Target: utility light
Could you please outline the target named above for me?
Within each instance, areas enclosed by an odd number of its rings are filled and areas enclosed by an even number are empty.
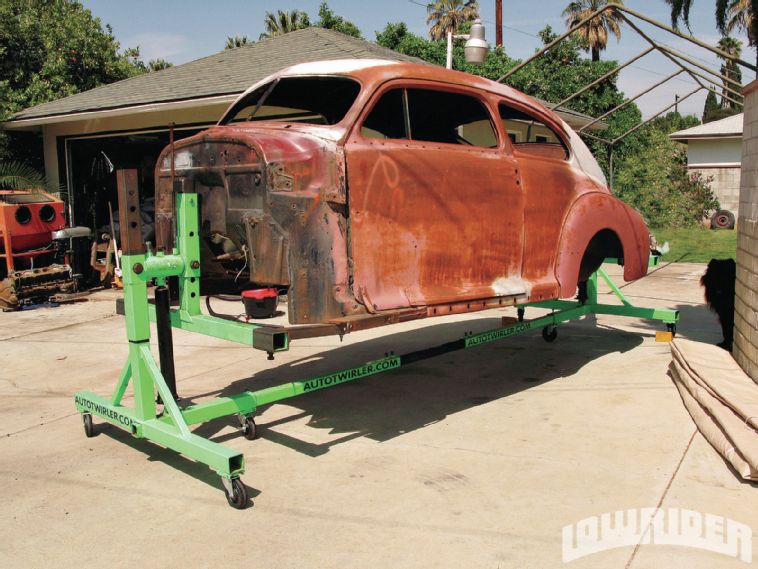
[[[480,19],[476,19],[471,27],[469,35],[464,47],[465,59],[467,63],[480,64],[485,61],[489,50],[489,46],[485,39],[485,28]]]

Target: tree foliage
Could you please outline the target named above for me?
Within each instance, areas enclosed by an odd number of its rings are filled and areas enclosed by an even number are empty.
[[[461,27],[464,22],[470,22],[479,17],[479,8],[476,0],[437,0],[427,5],[427,24],[431,24],[430,31],[430,39],[435,40],[445,39],[449,30],[454,34],[458,33]]]
[[[27,164],[15,161],[10,161],[6,162],[0,162],[0,189],[25,189],[44,188],[46,184],[44,179],[37,170]]]
[[[1,0],[0,5],[0,120],[4,120],[21,109],[46,102],[146,72],[149,68],[139,60],[139,51],[135,48],[122,51],[109,25],[105,26],[76,0]],[[6,135],[0,135],[0,161],[15,157],[26,159],[27,148],[8,144]]]
[[[311,23],[310,17],[305,11],[295,10],[290,11],[278,10],[276,14],[267,11],[264,21],[265,32],[261,34],[259,40],[285,34],[297,30],[307,28],[311,26],[334,30],[358,38],[363,38],[360,30],[355,24],[336,14],[331,10],[326,2],[322,2],[319,7],[318,15],[319,19],[315,23]],[[248,43],[247,37],[227,38],[226,49],[242,46]]]
[[[758,23],[754,16],[756,11],[758,2],[754,0],[717,0],[716,11],[717,26],[722,33],[729,34],[737,30],[746,32],[749,41],[749,45],[756,46],[756,39],[758,39]]]
[[[263,39],[282,35],[300,29],[310,27],[311,23],[308,15],[305,11],[295,10],[290,11],[282,10],[277,10],[276,14],[270,12],[266,12],[264,20],[264,27],[266,31],[260,35],[259,39]],[[227,40],[227,46],[229,46],[229,37]],[[232,47],[239,47],[237,44]]]
[[[702,120],[704,124],[718,119],[713,118],[714,114],[718,112],[721,108],[714,87],[714,91],[708,91],[704,105]]]
[[[723,62],[720,69],[720,74],[732,81],[723,80],[721,106],[741,110],[742,106],[735,102],[735,95],[729,92],[729,89],[739,92],[742,80],[742,72],[740,66],[732,59],[722,56],[718,56]],[[742,42],[730,36],[724,36],[717,44],[719,48],[728,55],[737,58],[741,57],[742,53]]]
[[[234,36],[227,36],[226,43],[224,49],[226,50],[241,47],[253,43],[247,36],[240,36],[236,35]]]
[[[715,13],[717,27],[725,36],[736,31],[743,31],[747,34],[750,46],[758,47],[758,18],[754,17],[758,9],[758,0],[715,0]],[[689,29],[689,14],[694,0],[663,0],[671,7],[671,17],[672,25],[676,28],[681,20]],[[756,60],[758,63],[758,51],[756,51]]]
[[[615,179],[614,191],[616,195],[640,211],[650,227],[683,227],[697,225],[720,206],[710,187],[710,181],[698,173],[689,171],[687,167],[687,155],[685,146],[670,139],[668,135],[675,130],[694,126],[698,121],[692,117],[683,119],[675,112],[660,120],[655,121],[646,129],[645,142],[636,153],[629,155],[621,165]]]
[[[103,29],[102,23],[78,2],[71,0],[3,0],[0,5],[0,75],[7,86],[9,98],[3,98],[4,111],[10,112],[72,94],[142,73],[145,68],[137,64],[139,52],[134,49],[119,53],[120,47],[108,25]]]
[[[327,2],[321,2],[318,13],[319,19],[314,26],[333,30],[358,38],[362,38],[361,30],[356,25],[340,16],[336,15],[328,6]]]
[[[169,67],[173,67],[173,63],[169,62],[166,60],[161,58],[157,58],[149,61],[146,67],[151,71],[158,71],[169,68]]]
[[[620,26],[621,16],[615,9],[609,9],[594,17],[575,33],[583,48],[591,51],[592,61],[600,61],[600,52],[606,49],[609,35],[613,34],[619,41],[621,36],[621,30]],[[574,0],[568,4],[563,13],[568,28],[572,28],[591,16],[595,12],[608,4],[608,0]],[[615,4],[623,5],[623,0],[614,0]]]

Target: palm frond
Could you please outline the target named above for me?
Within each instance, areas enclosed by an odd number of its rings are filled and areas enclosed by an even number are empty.
[[[10,161],[6,162],[0,162],[0,189],[24,189],[45,188],[47,184],[44,176],[35,169],[28,165],[17,161]]]
[[[621,27],[622,15],[615,9],[609,9],[586,22],[575,34],[584,48],[593,52],[593,59],[597,58],[602,50],[606,49],[609,33],[612,33],[619,41],[621,36]],[[563,12],[567,27],[572,28],[589,18],[597,11],[608,4],[608,0],[574,0],[567,5]],[[615,4],[623,5],[623,0],[614,0]]]
[[[430,39],[435,40],[442,39],[448,31],[457,32],[463,22],[472,21],[479,17],[479,7],[476,0],[469,0],[465,2],[462,0],[436,0],[438,1],[427,4],[427,24],[431,24],[430,31]]]

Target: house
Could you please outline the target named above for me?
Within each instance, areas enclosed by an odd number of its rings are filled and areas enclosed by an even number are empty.
[[[743,123],[744,114],[740,113],[723,119],[676,132],[670,135],[670,139],[687,144],[688,170],[701,173],[705,178],[712,178],[711,187],[719,201],[722,210],[726,210],[732,213],[735,220],[738,216],[742,149]]]

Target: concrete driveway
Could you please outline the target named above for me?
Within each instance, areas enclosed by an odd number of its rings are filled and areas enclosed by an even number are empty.
[[[86,439],[71,395],[82,388],[109,395],[127,352],[122,319],[114,313],[115,292],[106,291],[81,304],[0,315],[0,496],[0,567],[125,567],[396,568],[400,567],[583,568],[708,568],[749,566],[733,557],[683,546],[627,545],[563,564],[561,528],[607,512],[661,506],[714,514],[758,528],[758,488],[741,482],[697,432],[666,372],[670,358],[668,344],[654,342],[661,324],[603,316],[561,326],[557,342],[548,345],[536,331],[473,349],[447,354],[384,374],[274,405],[257,414],[263,437],[251,442],[242,437],[232,417],[201,426],[197,432],[244,452],[248,467],[244,479],[255,505],[241,512],[227,507],[218,477],[206,468],[101,423],[99,436]],[[340,369],[393,352],[403,353],[497,326],[501,316],[516,314],[511,308],[452,318],[431,319],[333,338],[301,340],[270,363],[263,352],[175,330],[179,393],[193,401]],[[675,263],[623,288],[636,304],[680,309],[680,336],[713,343],[721,340],[718,322],[703,304],[698,279],[705,265]],[[238,306],[218,301],[213,308],[239,313]]]

